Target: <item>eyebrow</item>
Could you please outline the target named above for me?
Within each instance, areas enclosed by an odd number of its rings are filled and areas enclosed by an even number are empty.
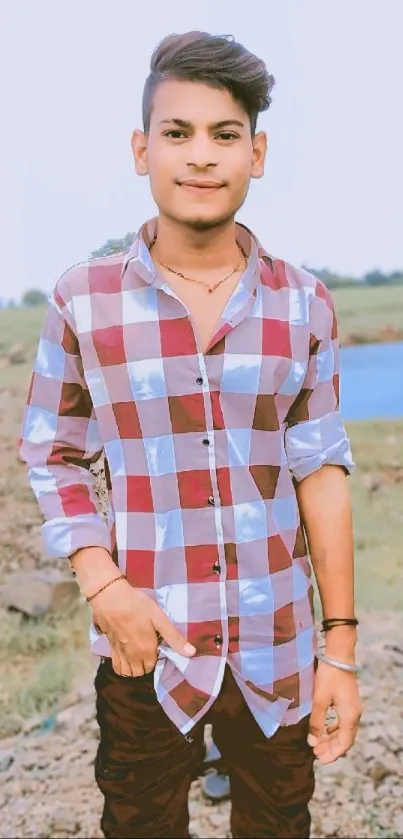
[[[233,126],[237,126],[242,128],[246,127],[244,123],[236,119],[231,119],[227,120],[223,120],[209,125],[209,128],[214,130],[226,127]],[[165,119],[160,121],[160,124],[174,124],[181,128],[185,128],[187,129],[192,128],[192,124],[190,122],[177,118],[170,119]]]

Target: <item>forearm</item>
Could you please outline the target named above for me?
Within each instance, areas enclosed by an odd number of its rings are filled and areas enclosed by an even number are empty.
[[[352,618],[355,614],[354,591],[354,557],[352,521],[350,495],[347,477],[339,467],[326,465],[299,483],[297,489],[297,496],[302,520],[306,533],[312,563],[318,587],[324,618]],[[351,626],[341,626],[330,629],[326,634],[326,654],[346,660],[353,660],[357,636],[356,628]]]

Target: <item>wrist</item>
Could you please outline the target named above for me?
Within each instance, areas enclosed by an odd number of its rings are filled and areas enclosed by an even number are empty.
[[[121,573],[109,552],[104,547],[89,547],[78,550],[70,559],[71,568],[74,572],[81,591],[85,598],[89,597],[97,591],[104,585]]]
[[[354,661],[355,655],[355,649],[357,642],[357,630],[355,626],[342,625],[333,627],[324,633],[325,643],[325,654],[331,657],[338,658],[349,663]]]

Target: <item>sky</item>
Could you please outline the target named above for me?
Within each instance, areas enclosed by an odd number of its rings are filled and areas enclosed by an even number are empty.
[[[141,98],[152,49],[167,33],[201,29],[216,34],[231,34],[263,59],[276,80],[272,107],[260,117],[259,128],[268,132],[268,153],[265,178],[251,183],[250,192],[238,218],[257,234],[268,252],[290,262],[356,276],[376,268],[386,271],[403,269],[403,122],[401,89],[403,76],[403,4],[402,0],[259,0],[249,3],[239,0],[156,0],[148,4],[127,0],[0,0],[0,90],[4,125],[0,134],[0,202],[1,258],[0,297],[19,299],[26,289],[36,287],[51,292],[61,274],[70,266],[86,258],[109,238],[124,236],[157,212],[146,179],[135,176],[130,146],[131,132],[141,125]]]

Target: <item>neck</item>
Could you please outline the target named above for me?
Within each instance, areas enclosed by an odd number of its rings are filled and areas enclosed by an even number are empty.
[[[153,251],[156,257],[178,269],[196,270],[201,269],[205,271],[219,269],[223,266],[227,266],[239,260],[239,251],[236,239],[236,225],[233,219],[224,225],[201,231],[188,228],[165,217],[159,215],[157,227],[157,236]]]

